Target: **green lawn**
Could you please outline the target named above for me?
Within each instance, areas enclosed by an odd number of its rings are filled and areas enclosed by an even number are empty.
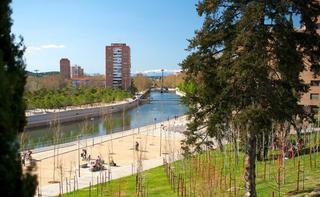
[[[244,192],[243,163],[244,156],[240,152],[238,165],[236,165],[233,150],[227,150],[225,155],[219,151],[211,151],[207,153],[200,154],[192,158],[186,159],[170,164],[173,172],[177,176],[185,177],[187,197],[190,194],[197,196],[207,196],[210,194],[213,196],[243,196]],[[280,196],[303,196],[311,191],[316,187],[320,187],[320,153],[313,153],[315,154],[302,156],[289,160],[285,160],[284,168],[280,168]],[[277,184],[279,167],[278,160],[271,160],[263,162],[257,162],[257,177],[256,179],[258,196],[268,197],[272,196],[272,191],[276,197],[279,193],[279,185]],[[147,196],[178,196],[173,190],[167,177],[165,171],[165,167],[161,166],[144,172],[143,175]],[[98,186],[99,197],[102,189],[105,196],[119,196],[119,190],[121,196],[135,196],[135,176],[130,176],[115,180],[103,185]],[[78,191],[75,194],[71,193],[63,196],[89,196],[89,188],[85,188]],[[300,160],[300,170],[305,173],[300,172],[300,179],[299,192],[296,191],[297,185],[297,168]],[[97,196],[97,186],[91,187],[91,196]],[[304,176],[304,189],[302,189],[303,185],[302,176]],[[177,190],[177,181],[175,181],[175,187]]]
[[[172,196],[176,196],[174,192],[170,190],[170,185],[168,182],[167,178],[164,173],[164,167],[162,166],[143,172],[143,175],[145,180],[144,185],[146,185],[147,189],[146,193],[150,196],[161,197]],[[135,184],[136,176],[130,176],[118,179],[102,185],[98,185],[98,191],[97,190],[97,184],[91,188],[91,196],[98,196],[97,193],[98,192],[100,197],[101,193],[101,189],[103,186],[104,196],[119,196],[119,190],[122,197],[123,196],[135,196]],[[89,188],[86,188],[79,190],[74,193],[70,193],[63,196],[76,196],[85,197],[89,196]]]

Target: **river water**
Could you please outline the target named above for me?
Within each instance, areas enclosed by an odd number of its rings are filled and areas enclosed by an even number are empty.
[[[171,92],[165,93],[161,93],[156,91],[150,92],[150,102],[140,105],[132,109],[110,114],[105,116],[92,119],[61,124],[57,133],[57,128],[44,127],[40,128],[27,129],[23,136],[19,136],[19,140],[22,145],[22,149],[48,146],[53,144],[54,134],[59,136],[60,143],[68,142],[76,140],[79,135],[83,138],[98,136],[121,131],[140,127],[164,121],[175,116],[181,116],[187,112],[187,107],[181,103],[179,96]]]

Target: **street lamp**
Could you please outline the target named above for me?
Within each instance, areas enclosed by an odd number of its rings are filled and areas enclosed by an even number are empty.
[[[80,178],[80,139],[81,135],[79,135],[77,136],[78,140],[78,167],[79,169],[78,170],[78,174]]]
[[[38,71],[40,70],[36,69],[34,70],[36,74],[36,90],[40,89],[39,88],[39,81],[38,76],[39,78]]]
[[[154,137],[154,132],[156,129],[156,122],[157,118],[154,118],[154,124],[153,135]]]
[[[161,81],[161,91],[159,92],[163,93],[163,73],[164,69],[161,69],[162,74]]]
[[[162,123],[161,125],[160,130],[160,157],[162,154],[162,130],[165,131],[165,127]],[[166,154],[165,152],[164,154]]]
[[[158,119],[154,118],[154,127],[152,131],[152,143],[149,145],[154,146],[154,142],[153,144],[155,136],[154,133],[156,129],[156,120]]]

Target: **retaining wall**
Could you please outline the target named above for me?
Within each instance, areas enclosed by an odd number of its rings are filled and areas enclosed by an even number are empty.
[[[149,91],[145,91],[139,95],[134,99],[122,103],[112,104],[106,106],[100,107],[102,106],[70,110],[55,112],[51,112],[44,114],[35,115],[29,116],[27,118],[27,123],[26,128],[31,128],[49,126],[51,121],[58,120],[62,123],[88,119],[95,117],[102,116],[106,114],[111,113],[119,112],[125,109],[126,110],[133,108],[139,105],[140,99],[141,98],[145,96]]]

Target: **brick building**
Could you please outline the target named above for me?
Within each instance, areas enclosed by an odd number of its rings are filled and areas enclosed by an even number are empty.
[[[71,77],[74,78],[79,78],[84,77],[84,69],[77,65],[73,65],[75,66],[72,66],[71,71]]]
[[[300,76],[303,81],[307,84],[310,85],[310,88],[308,92],[301,97],[300,103],[301,105],[314,107],[319,105],[320,103],[320,76],[315,77],[314,75],[313,77],[313,72],[310,71],[310,66],[307,61],[306,64],[306,70],[301,73]],[[317,32],[320,36],[320,17],[318,17],[317,20]]]
[[[112,46],[106,46],[106,87],[121,88],[125,90],[126,90],[130,87],[131,83],[130,74],[131,64],[130,47],[125,44],[121,43],[114,43],[110,45]]]
[[[70,74],[70,60],[66,58],[62,58],[61,60],[60,58],[60,75],[62,79],[70,79],[71,75]]]

